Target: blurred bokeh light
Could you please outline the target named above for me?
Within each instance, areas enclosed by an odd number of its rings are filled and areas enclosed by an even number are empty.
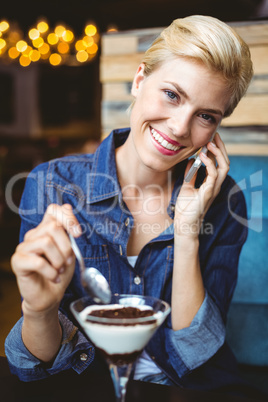
[[[92,23],[88,23],[84,28],[80,37],[77,37],[72,29],[62,24],[55,25],[55,28],[50,27],[48,21],[43,20],[39,20],[36,25],[30,28],[27,35],[21,31],[17,24],[2,20],[0,23],[0,62],[11,63],[17,63],[23,67],[27,67],[33,62],[47,62],[54,66],[65,64],[74,65],[91,61],[96,55],[98,51],[99,35],[97,27]]]

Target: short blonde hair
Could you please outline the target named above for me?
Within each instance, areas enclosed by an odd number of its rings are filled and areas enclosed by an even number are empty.
[[[227,87],[230,91],[230,103],[224,115],[226,117],[230,115],[246,92],[253,75],[253,70],[252,63],[248,46],[236,32],[231,27],[219,20],[213,17],[197,15],[193,15],[185,18],[175,20],[163,31],[146,52],[142,61],[145,65],[144,74],[149,75],[164,62],[171,58],[178,57],[186,57],[203,63],[216,72],[221,73],[223,77],[226,81]]]

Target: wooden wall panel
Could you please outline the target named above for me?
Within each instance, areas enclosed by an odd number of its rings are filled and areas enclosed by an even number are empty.
[[[268,42],[267,45],[255,46],[250,47],[251,55],[253,63],[254,69],[254,75],[259,76],[257,75],[268,74]]]
[[[138,53],[122,55],[116,55],[102,56],[100,63],[100,78],[102,83],[111,82],[119,82],[132,81],[134,75],[141,61],[142,55]]]
[[[254,23],[250,22],[241,22],[239,23],[230,23],[230,25],[243,39],[250,47],[253,46],[257,44],[267,44],[268,42],[268,24],[265,22]]]
[[[235,110],[231,116],[227,118],[222,120],[222,126],[237,126],[264,125],[268,125],[268,94],[250,95],[244,97],[240,102]]]

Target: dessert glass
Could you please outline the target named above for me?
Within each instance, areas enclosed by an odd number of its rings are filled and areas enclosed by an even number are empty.
[[[89,339],[100,351],[105,358],[108,365],[113,382],[116,396],[116,401],[121,402],[125,401],[127,383],[134,363],[151,338],[170,312],[170,307],[168,303],[159,299],[150,296],[130,295],[125,295],[121,294],[112,296],[110,304],[100,305],[96,304],[90,297],[85,297],[71,303],[70,307],[73,314]],[[139,310],[151,310],[152,315],[143,317],[119,318],[88,315],[95,310],[112,310],[116,308],[120,309],[125,307],[133,307]]]

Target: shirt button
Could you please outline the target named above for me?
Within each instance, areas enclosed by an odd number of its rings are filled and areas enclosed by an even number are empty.
[[[125,226],[128,226],[130,221],[129,217],[127,217],[127,219],[125,221]]]
[[[81,353],[80,356],[80,360],[82,361],[86,361],[88,357],[86,353]]]
[[[141,282],[141,278],[138,276],[137,275],[134,279],[134,283],[137,285],[139,285]]]
[[[175,211],[175,205],[171,205],[171,211]]]

